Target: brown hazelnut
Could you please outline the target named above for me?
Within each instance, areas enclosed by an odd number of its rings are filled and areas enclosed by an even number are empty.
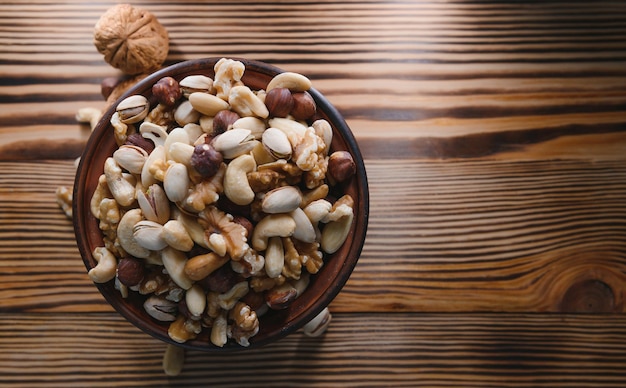
[[[235,215],[234,217],[233,215],[233,222],[234,222],[242,226],[246,229],[246,237],[248,237],[252,236],[253,228],[254,228],[251,222],[248,218],[239,215]]]
[[[240,117],[237,113],[229,110],[221,110],[214,116],[213,121],[213,131],[212,136],[216,136],[228,130],[232,126],[234,122],[238,120]]]
[[[179,99],[180,99],[182,95],[182,91],[178,83],[174,78],[170,77],[162,77],[158,82],[154,84],[152,88],[152,92],[154,96],[160,104],[167,106],[174,106]]]
[[[346,151],[336,151],[331,154],[328,163],[328,173],[332,179],[338,183],[345,181],[351,177],[356,173],[356,165],[350,153]]]
[[[267,92],[265,99],[265,104],[268,110],[271,117],[286,117],[290,113],[293,108],[294,104],[294,100],[292,94],[290,90],[286,88],[275,88]]]
[[[109,98],[113,91],[122,81],[120,78],[116,77],[105,77],[101,82],[101,94],[105,100]]]
[[[133,133],[126,138],[125,145],[133,145],[141,148],[145,150],[149,155],[153,151],[155,147],[153,142],[149,139],[145,138],[139,133]]]
[[[306,92],[296,92],[292,94],[294,103],[291,111],[291,115],[297,120],[306,120],[312,117],[316,112],[316,104],[313,98],[309,93],[305,91]]]
[[[214,176],[218,171],[223,160],[222,154],[214,149],[209,143],[203,143],[195,146],[190,162],[193,168],[201,175],[208,178]]]
[[[220,293],[224,293],[228,291],[236,284],[241,280],[240,276],[234,272],[229,264],[225,264],[219,268],[208,275],[202,282],[207,285],[209,290]]]
[[[119,260],[117,270],[117,276],[120,282],[126,286],[131,287],[139,284],[144,277],[144,273],[145,269],[142,261],[136,258],[132,257],[125,257]]]
[[[255,290],[250,290],[245,296],[241,298],[241,301],[248,305],[253,310],[258,310],[263,306],[265,302],[263,294],[259,292],[253,291]]]

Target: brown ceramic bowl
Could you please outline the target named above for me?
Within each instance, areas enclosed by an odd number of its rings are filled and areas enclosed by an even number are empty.
[[[316,101],[319,115],[330,123],[334,131],[331,150],[348,150],[356,161],[356,175],[338,189],[351,195],[355,201],[355,215],[351,231],[344,245],[334,254],[325,256],[323,266],[318,274],[312,276],[310,284],[306,291],[285,310],[275,311],[271,310],[260,318],[260,329],[258,334],[250,339],[250,347],[245,348],[231,341],[221,349],[210,343],[209,330],[205,330],[195,339],[179,346],[207,351],[218,351],[253,348],[277,340],[302,327],[329,305],[345,284],[355,267],[363,246],[368,220],[369,198],[366,174],[362,157],[352,133],[339,112],[316,89],[311,89],[310,93]],[[78,247],[87,270],[97,265],[92,253],[95,247],[103,246],[102,234],[98,226],[98,220],[90,213],[90,201],[99,177],[103,172],[104,160],[111,155],[117,147],[110,122],[116,102],[103,116],[88,141],[80,162],[75,179],[73,203],[74,226]],[[125,300],[114,287],[114,281],[96,285],[108,302],[123,316],[141,330],[165,342],[174,343],[167,334],[168,325],[154,320],[143,310],[141,297],[134,292]],[[130,95],[142,94],[152,102],[151,86],[165,75],[180,80],[188,75],[203,74],[213,78],[214,63],[220,58],[207,58],[178,63],[152,74],[130,89],[120,100]],[[244,83],[253,89],[264,89],[272,77],[284,70],[261,62],[235,58],[245,64]]]

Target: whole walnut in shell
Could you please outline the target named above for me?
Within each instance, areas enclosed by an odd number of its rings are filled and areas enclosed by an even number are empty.
[[[129,75],[144,73],[149,73],[160,68],[167,56],[169,48],[169,39],[167,31],[160,23],[155,16],[146,10],[126,4],[118,4],[107,10],[95,25],[94,36],[94,44],[99,52],[104,55],[105,61],[114,67]]]

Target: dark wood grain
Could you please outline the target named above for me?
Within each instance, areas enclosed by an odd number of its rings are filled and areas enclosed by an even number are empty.
[[[160,364],[165,345],[139,331],[114,312],[90,281],[76,246],[71,223],[55,203],[55,189],[73,184],[74,159],[80,155],[91,130],[74,119],[78,108],[106,106],[99,89],[102,78],[120,74],[104,62],[92,43],[93,26],[101,14],[115,2],[48,1],[0,3],[0,353],[0,385],[9,387],[56,386],[298,386],[621,387],[626,385],[625,291],[626,255],[626,5],[621,2],[547,1],[513,2],[443,1],[190,2],[136,1],[154,13],[169,31],[171,46],[166,64],[202,57],[233,56],[259,60],[305,75],[345,116],[364,155],[370,186],[370,224],[363,253],[350,280],[332,303],[333,321],[325,336],[314,340],[298,333],[260,349],[220,356],[188,351],[183,373],[175,379],[164,375]]]
[[[263,348],[221,355],[188,351],[183,373],[175,378],[167,378],[161,371],[161,360],[165,345],[140,332],[113,314],[73,315],[28,314],[24,315],[7,314],[0,317],[0,350],[6,356],[0,366],[4,387],[21,387],[45,384],[49,387],[100,386],[219,386],[325,387],[332,386],[367,387],[459,386],[470,387],[559,387],[619,386],[626,378],[623,366],[626,349],[626,327],[623,317],[614,315],[580,316],[565,315],[469,314],[462,316],[439,314],[395,314],[392,320],[388,314],[343,314],[334,316],[331,329],[321,338],[313,339],[297,333]],[[48,333],[43,344],[39,335],[42,331]],[[103,326],[94,325],[93,317]],[[42,351],[44,345],[51,350]]]

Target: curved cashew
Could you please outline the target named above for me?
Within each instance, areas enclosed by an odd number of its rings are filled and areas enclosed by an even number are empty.
[[[275,88],[286,88],[293,92],[301,92],[306,91],[310,89],[312,85],[311,81],[306,77],[298,73],[290,72],[284,72],[275,76],[268,84],[266,88],[267,92]]]
[[[248,86],[235,86],[230,91],[228,101],[232,109],[239,114],[240,117],[245,117],[254,116],[262,118],[266,118],[269,116],[269,112],[266,106],[252,91]]]
[[[95,190],[90,202],[90,209],[92,214],[95,218],[99,219],[101,218],[100,211],[100,203],[106,198],[110,198],[112,195],[109,190],[105,175],[103,174],[99,176],[98,183]]]
[[[116,112],[111,116],[110,123],[114,129],[114,136],[118,145],[124,144],[127,138],[129,130],[129,125],[122,123],[118,112]],[[135,128],[132,125],[131,128]],[[134,131],[134,129],[131,130]]]
[[[93,252],[93,257],[98,263],[96,266],[89,270],[88,275],[94,283],[104,283],[113,279],[116,275],[117,261],[114,255],[105,247],[96,247]]]
[[[129,254],[138,258],[148,258],[150,255],[150,250],[147,249],[138,244],[134,237],[134,226],[139,222],[143,220],[143,216],[140,209],[136,208],[128,211],[123,215],[118,225],[117,232],[117,237],[122,248]]]
[[[187,290],[193,285],[193,281],[187,275],[184,270],[187,259],[186,255],[182,252],[168,246],[163,249],[161,255],[165,269],[174,282],[180,287]]]
[[[268,244],[268,239],[275,236],[284,237],[292,236],[296,228],[296,223],[292,217],[287,214],[281,213],[283,214],[271,214],[264,217],[255,227],[252,236],[252,245],[255,250],[262,251],[266,249]]]
[[[153,151],[149,155],[143,166],[141,174],[141,180],[143,187],[148,187],[158,182],[157,178],[150,172],[150,167],[157,162],[165,161],[165,149],[163,145],[157,145]]]
[[[168,376],[177,376],[181,373],[184,363],[185,349],[181,347],[172,344],[168,344],[164,353],[162,364],[163,369],[164,373]]]
[[[166,128],[151,122],[145,121],[140,125],[139,130],[140,134],[145,138],[152,141],[156,146],[163,146],[168,136]]]
[[[332,208],[332,204],[325,199],[319,199],[310,203],[303,209],[305,213],[311,222],[311,223],[316,224],[327,217],[330,212]]]
[[[90,123],[90,129],[93,130],[96,126],[102,116],[102,112],[100,109],[92,107],[87,107],[81,108],[77,111],[75,118],[79,123]]]
[[[233,159],[228,165],[225,173],[223,187],[224,185],[224,192],[228,199],[238,205],[245,205],[249,204],[254,200],[255,194],[253,190],[250,187],[247,177],[247,173],[256,170],[256,163],[253,156],[246,154]]]
[[[123,206],[129,206],[135,201],[135,186],[126,180],[123,175],[122,170],[113,157],[108,157],[105,162],[104,167],[104,174],[106,178],[108,186],[112,194],[119,204]]]
[[[177,220],[168,220],[163,226],[161,234],[164,241],[170,246],[176,249],[181,251],[186,252],[190,251],[194,246],[194,242],[183,224],[183,223]]]

